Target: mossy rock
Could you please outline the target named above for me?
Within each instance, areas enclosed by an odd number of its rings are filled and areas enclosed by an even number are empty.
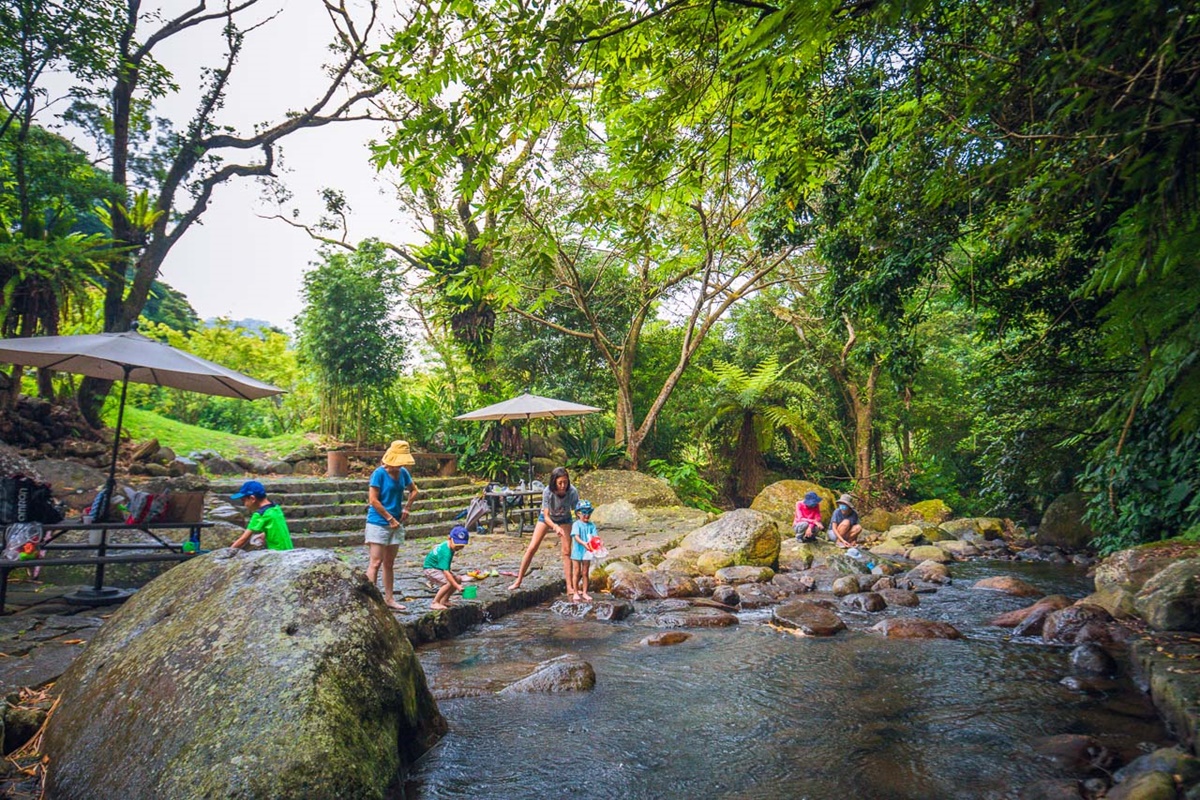
[[[927,540],[924,535],[924,531],[919,526],[910,524],[894,526],[886,531],[885,540],[894,542],[900,545],[910,547],[922,544]]]
[[[331,553],[318,550],[241,552],[226,549],[183,563],[141,589],[104,626],[56,685],[62,701],[48,724],[43,747],[49,763],[47,794],[56,797],[152,797],[167,800],[201,797],[380,798],[401,779],[405,768],[447,731],[407,637],[373,585]]]
[[[974,518],[960,518],[958,519],[948,520],[939,524],[938,528],[954,539],[961,539],[968,534],[983,535],[978,523]]]
[[[909,508],[913,513],[925,521],[936,523],[946,522],[952,515],[953,511],[945,502],[939,499],[931,499],[912,504]]]
[[[588,499],[595,507],[624,500],[637,509],[676,506],[682,505],[679,498],[669,484],[655,477],[631,470],[596,470],[580,477],[576,483],[581,499]]]
[[[860,515],[860,523],[865,530],[883,532],[895,526],[902,525],[907,521],[904,515],[882,509],[877,508]]]
[[[750,509],[768,514],[785,525],[790,530],[794,517],[796,503],[800,501],[808,491],[815,491],[821,499],[820,508],[823,521],[827,526],[836,503],[837,495],[831,490],[811,482],[800,480],[783,480],[769,485],[763,489],[751,504]]]
[[[720,570],[734,565],[734,556],[727,552],[716,550],[711,550],[700,554],[695,561],[695,568],[701,575],[713,576]]]
[[[889,557],[904,557],[910,548],[909,546],[900,542],[890,539],[886,539],[881,542],[869,548],[871,553],[876,556]]]
[[[1057,498],[1047,507],[1035,536],[1035,542],[1040,545],[1051,545],[1070,550],[1080,549],[1086,546],[1094,536],[1092,529],[1084,522],[1083,517],[1086,510],[1086,501],[1081,493],[1071,492]]]
[[[929,561],[933,561],[937,563],[945,563],[951,561],[952,557],[942,548],[935,545],[925,545],[912,548],[907,555],[909,559],[920,562]]]
[[[730,554],[735,565],[772,566],[777,563],[780,547],[779,525],[767,514],[749,509],[737,509],[724,514],[715,521],[688,534],[680,544],[681,548],[699,554],[714,550]]]

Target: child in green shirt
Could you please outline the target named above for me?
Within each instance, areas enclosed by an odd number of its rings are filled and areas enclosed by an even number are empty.
[[[232,501],[240,501],[251,515],[246,530],[231,546],[236,549],[244,547],[247,541],[263,545],[270,550],[292,550],[293,545],[285,518],[280,507],[267,499],[265,488],[260,482],[251,480],[244,482],[239,491],[231,496]]]
[[[437,610],[449,608],[449,598],[453,593],[462,589],[462,581],[450,570],[454,554],[465,547],[469,540],[469,533],[464,526],[455,526],[451,531],[446,541],[442,542],[427,555],[424,561],[424,574],[438,588],[430,608]]]

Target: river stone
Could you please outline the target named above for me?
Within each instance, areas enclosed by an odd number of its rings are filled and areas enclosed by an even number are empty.
[[[880,594],[873,592],[863,592],[861,593],[848,595],[842,598],[841,605],[843,609],[874,613],[882,611],[887,607],[887,603]]]
[[[681,643],[690,638],[690,634],[680,631],[664,631],[643,638],[640,643],[647,646],[667,646]]]
[[[1025,636],[1039,636],[1043,634],[1046,620],[1051,614],[1056,613],[1059,609],[1049,605],[1035,606],[1032,611],[1019,623],[1013,627],[1013,635],[1018,637]]]
[[[734,585],[749,583],[764,583],[770,581],[775,575],[774,571],[768,567],[736,566],[730,566],[718,570],[714,576],[719,583]]]
[[[499,694],[536,693],[557,693],[592,690],[596,682],[596,676],[592,665],[575,654],[566,654],[539,663],[531,674],[500,690]]]
[[[1146,582],[1135,598],[1135,606],[1139,616],[1149,625],[1158,630],[1187,631],[1200,631],[1200,558],[1191,558],[1168,566]]]
[[[771,580],[771,584],[778,589],[781,595],[799,594],[813,591],[815,587],[815,581],[811,575],[802,575],[791,573],[781,573],[774,576]]]
[[[949,519],[953,512],[951,508],[943,501],[939,499],[931,499],[912,504],[908,508],[923,520],[934,523],[942,523]]]
[[[939,529],[956,539],[963,539],[966,534],[973,533],[983,537],[983,534],[979,525],[975,519],[971,518],[961,518],[959,519],[948,520],[939,524]]]
[[[661,597],[651,579],[646,573],[627,571],[621,571],[610,575],[609,591],[616,597],[628,600],[638,600],[657,599]]]
[[[902,514],[877,508],[860,515],[860,523],[865,530],[881,532],[886,531],[895,526],[903,525],[908,519]]]
[[[624,560],[612,561],[604,563],[605,569],[611,577],[624,573],[641,573],[640,568],[636,565]]]
[[[893,588],[881,588],[875,590],[878,595],[882,597],[888,606],[909,607],[915,607],[919,606],[919,602],[918,595],[913,592],[901,589]]]
[[[855,594],[861,590],[857,576],[848,575],[837,578],[833,583],[832,587],[832,593],[836,596],[843,597]]]
[[[596,507],[624,500],[637,509],[681,505],[679,498],[669,484],[655,477],[631,470],[595,470],[579,478],[576,484],[580,497],[588,499]]]
[[[1089,595],[1080,601],[1102,608],[1112,615],[1113,619],[1134,619],[1138,614],[1138,604],[1136,604],[1136,595],[1127,589],[1119,587],[1106,587]]]
[[[736,565],[771,566],[776,563],[780,550],[780,539],[779,528],[769,515],[749,509],[736,509],[724,514],[715,521],[693,531],[684,538],[679,547],[699,553],[715,550],[731,554]]]
[[[1164,772],[1180,776],[1183,786],[1190,786],[1200,780],[1200,759],[1177,748],[1161,748],[1150,753],[1140,756],[1114,773],[1114,780],[1119,784],[1129,780],[1139,774],[1147,772]]]
[[[628,617],[633,613],[634,609],[633,605],[629,602],[624,600],[605,600],[594,603],[595,619],[602,621],[619,621]]]
[[[945,563],[951,561],[952,557],[943,549],[934,545],[923,545],[921,546],[913,547],[909,552],[907,557],[911,560],[921,562],[932,561],[938,563]]]
[[[734,614],[710,607],[702,606],[689,606],[652,615],[650,619],[651,623],[659,627],[670,628],[697,628],[726,627],[738,624],[738,617]]]
[[[954,540],[936,542],[936,546],[944,550],[956,559],[963,560],[981,555],[981,551],[975,546],[969,542]]]
[[[737,606],[740,601],[738,592],[733,586],[727,585],[718,585],[714,590],[712,596],[713,600],[726,606]]]
[[[1016,577],[1004,575],[986,578],[976,582],[971,589],[993,591],[1019,597],[1032,597],[1044,595],[1040,590],[1028,583]]]
[[[790,531],[796,505],[808,491],[815,491],[820,499],[820,509],[823,522],[828,524],[836,503],[837,495],[831,490],[814,483],[806,481],[788,479],[768,485],[757,495],[750,505],[751,509],[768,514],[781,523]]]
[[[958,630],[948,623],[937,621],[914,618],[893,618],[884,620],[869,628],[870,632],[880,633],[888,638],[911,639],[959,639],[963,637]]]
[[[628,499],[622,498],[615,501],[595,506],[592,516],[592,522],[601,528],[627,528],[636,527],[646,519]]]
[[[1052,595],[1041,599],[1032,605],[999,615],[990,621],[990,625],[1001,627],[1016,627],[1026,620],[1031,614],[1040,609],[1049,607],[1052,612],[1072,605],[1072,601],[1064,595]]]
[[[1018,796],[1018,800],[1081,800],[1079,782],[1075,780],[1046,779],[1037,781],[1022,788]]]
[[[1055,499],[1046,509],[1034,539],[1038,545],[1050,545],[1069,550],[1076,550],[1087,546],[1094,535],[1093,530],[1082,520],[1086,509],[1086,502],[1082,494],[1075,492],[1070,492]]]
[[[939,584],[947,584],[951,581],[949,570],[944,564],[931,560],[926,560],[919,564],[907,573],[908,578],[926,583]]]
[[[884,539],[883,541],[870,547],[869,550],[872,555],[879,557],[906,557],[910,547],[906,545],[891,539]]]
[[[907,548],[915,546],[925,542],[922,528],[913,524],[902,524],[888,529],[884,538],[885,542],[892,542]]]
[[[794,537],[782,536],[778,560],[778,567],[780,571],[789,571],[798,572],[810,568],[816,559],[818,543],[799,543]]]
[[[1110,588],[1120,588],[1137,593],[1150,578],[1169,565],[1187,559],[1200,557],[1200,543],[1189,543],[1174,541],[1169,541],[1145,545],[1117,552],[1102,560],[1095,568],[1095,585],[1098,592]]]
[[[695,597],[701,594],[699,587],[689,575],[683,573],[660,570],[655,570],[644,574],[650,579],[655,595],[661,598],[686,598]]]
[[[1076,672],[1092,675],[1107,676],[1115,674],[1117,667],[1115,659],[1100,645],[1093,643],[1085,643],[1075,647],[1070,656],[1072,667]]]
[[[1076,635],[1087,624],[1092,622],[1107,623],[1112,621],[1111,615],[1101,607],[1083,604],[1077,604],[1048,614],[1043,627],[1042,636],[1045,642],[1073,643]]]
[[[409,642],[374,586],[328,551],[309,550],[241,552],[225,549],[183,563],[138,591],[104,626],[56,686],[61,701],[47,728],[43,750],[49,759],[48,795],[58,798],[125,797],[163,798],[228,797],[312,798],[323,797],[381,798],[406,765],[430,747],[446,729]]]
[[[1177,797],[1175,780],[1171,773],[1161,771],[1152,771],[1139,774],[1124,782],[1110,789],[1105,796],[1106,800],[1175,800]]]
[[[743,584],[738,587],[739,604],[741,608],[745,610],[768,607],[775,604],[778,599],[764,584]]]
[[[1070,771],[1086,772],[1097,768],[1107,770],[1113,763],[1113,754],[1095,738],[1082,734],[1061,734],[1053,736],[1041,737],[1034,742],[1034,750],[1041,756]]]
[[[732,566],[734,562],[734,558],[733,554],[715,550],[711,550],[700,554],[695,560],[695,564],[697,571],[706,576],[714,576],[722,569]]]
[[[809,636],[831,636],[846,628],[845,624],[832,610],[811,602],[801,600],[787,603],[772,609],[773,620],[781,626],[797,629]]]

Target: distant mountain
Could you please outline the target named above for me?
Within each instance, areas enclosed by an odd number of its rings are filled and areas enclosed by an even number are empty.
[[[204,322],[206,326],[211,327],[217,324],[223,319],[226,323],[236,327],[240,327],[252,332],[257,333],[264,331],[274,331],[282,333],[287,333],[282,328],[268,321],[250,318],[235,320],[230,320],[226,318],[214,318],[207,318]]]

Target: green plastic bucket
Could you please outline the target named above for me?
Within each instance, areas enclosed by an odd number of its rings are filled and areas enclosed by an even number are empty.
[[[465,599],[473,599],[477,598],[478,592],[478,587],[472,584],[470,585],[464,585],[462,592],[462,597]]]

